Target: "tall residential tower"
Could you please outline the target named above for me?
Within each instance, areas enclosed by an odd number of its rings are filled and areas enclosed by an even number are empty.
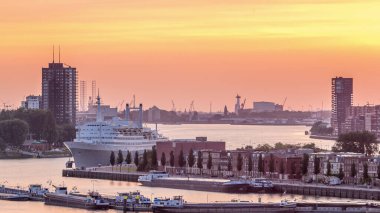
[[[348,108],[352,106],[353,102],[353,79],[351,78],[347,78],[337,77],[332,79],[332,110],[331,125],[333,129],[333,133],[334,135],[338,135],[342,133],[343,125],[345,121]]]
[[[48,64],[50,65],[46,68],[42,68],[42,105],[43,109],[51,111],[55,119],[58,124],[69,123],[75,124],[76,120],[77,98],[77,69],[70,66],[66,66],[62,63],[54,63],[54,53],[53,55],[53,62]]]

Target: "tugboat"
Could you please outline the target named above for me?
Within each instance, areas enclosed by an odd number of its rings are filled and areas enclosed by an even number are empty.
[[[44,194],[45,200],[45,204],[49,205],[53,205],[69,207],[77,208],[90,209],[96,210],[99,209],[109,209],[109,203],[105,202],[97,192],[91,192],[86,196],[75,195],[67,194],[67,187],[63,186],[59,186],[59,187],[54,186],[55,188],[55,192],[49,193]]]
[[[30,197],[29,195],[20,193],[16,194],[6,194],[0,193],[0,198],[4,200],[11,201],[27,201],[31,198]]]
[[[242,180],[230,180],[230,181],[223,183],[222,186],[223,188],[221,189],[225,192],[232,193],[248,193],[250,188],[250,184],[246,181]]]
[[[50,191],[46,188],[43,188],[41,184],[32,184],[30,185],[29,186],[29,193],[33,196],[41,196],[41,197],[48,192]]]
[[[168,198],[154,198],[154,200],[152,206],[153,210],[163,208],[175,208],[173,209],[183,208],[185,202],[182,196],[174,196],[172,199]]]
[[[144,185],[144,184],[148,184],[148,185],[154,180],[158,179],[165,178],[169,177],[169,174],[164,171],[159,171],[151,170],[147,175],[139,176],[138,181]]]
[[[269,192],[273,191],[274,187],[272,182],[269,180],[262,178],[259,178],[248,181],[250,186],[250,192]]]
[[[32,184],[30,185],[29,186],[29,191],[30,199],[32,200],[39,201],[43,201],[44,199],[44,195],[49,192],[48,188],[43,188],[41,184]]]
[[[142,211],[149,211],[152,203],[150,199],[142,195],[139,191],[135,191],[135,192],[122,193],[118,193],[118,196],[116,196],[114,208],[119,210]]]

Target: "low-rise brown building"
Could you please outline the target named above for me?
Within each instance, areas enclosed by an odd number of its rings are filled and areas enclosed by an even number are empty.
[[[225,142],[221,141],[207,141],[207,138],[203,137],[198,137],[194,140],[190,139],[172,140],[161,142],[157,142],[157,153],[158,159],[160,159],[163,153],[165,153],[167,163],[165,164],[169,166],[170,154],[173,150],[174,158],[174,166],[177,167],[179,166],[178,162],[179,156],[181,151],[183,151],[185,161],[187,161],[188,156],[191,149],[193,150],[195,159],[198,151],[206,150],[212,152],[220,152],[225,151]],[[208,153],[207,157],[203,159],[203,163],[207,163]],[[158,160],[159,166],[161,166],[161,162]]]

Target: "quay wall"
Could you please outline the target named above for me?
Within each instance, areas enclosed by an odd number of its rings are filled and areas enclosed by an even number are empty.
[[[274,183],[275,191],[281,193],[285,192],[291,194],[295,194],[315,196],[332,197],[355,199],[378,200],[380,200],[380,189],[357,188],[345,186],[327,186],[323,185],[303,184],[296,184],[278,183]]]
[[[62,176],[65,177],[85,178],[92,179],[99,179],[110,180],[121,181],[136,182],[138,181],[138,177],[142,175],[145,175],[147,173],[128,173],[108,172],[97,171],[79,170],[66,170],[66,169],[62,171]]]
[[[308,184],[295,184],[274,182],[274,192],[281,193],[305,195],[327,197],[333,197],[353,199],[380,200],[380,189],[364,188],[345,186],[332,186]],[[205,179],[205,181],[197,181],[184,179],[176,180],[171,179],[167,180],[164,179],[160,180],[156,180],[151,184],[147,183],[146,186],[157,187],[181,189],[203,191],[222,192],[221,182],[210,182],[210,180]],[[63,170],[61,174],[65,177],[87,178],[92,179],[101,179],[121,181],[137,182],[139,176],[147,173],[128,173],[108,172],[96,171],[74,170]]]

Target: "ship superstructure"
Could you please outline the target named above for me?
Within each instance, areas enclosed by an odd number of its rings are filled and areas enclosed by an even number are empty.
[[[165,141],[168,139],[157,133],[157,130],[152,130],[151,128],[143,127],[143,111],[142,104],[137,107],[130,107],[129,104],[126,105],[125,114],[126,119],[114,118],[110,121],[104,121],[101,113],[100,104],[100,98],[98,95],[97,100],[97,117],[96,121],[83,124],[76,127],[76,139],[72,142],[64,142],[65,146],[69,149],[73,156],[76,168],[91,167],[110,164],[110,155],[113,150],[116,154],[120,149],[125,157],[129,150],[132,154],[137,151],[140,153],[153,147],[157,141]],[[130,119],[132,110],[138,111],[138,116],[137,120],[133,121]]]

